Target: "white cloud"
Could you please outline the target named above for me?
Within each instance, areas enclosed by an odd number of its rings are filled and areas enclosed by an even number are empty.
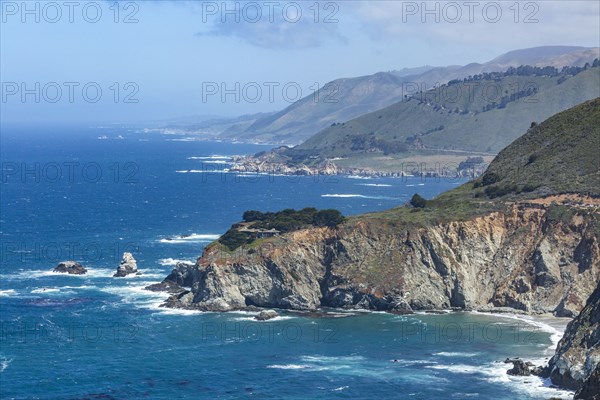
[[[280,50],[293,49],[303,49],[319,47],[329,41],[347,42],[338,31],[338,24],[332,21],[328,22],[324,20],[331,12],[323,14],[322,9],[318,11],[312,7],[312,3],[292,2],[205,2],[194,8],[200,15],[204,28],[196,34],[202,36],[226,36],[233,37],[257,47],[276,49]]]
[[[521,1],[515,8],[515,2],[501,1],[426,1],[361,1],[343,4],[363,25],[363,29],[375,40],[396,39],[402,38],[427,42],[435,42],[450,45],[458,43],[462,45],[486,45],[513,48],[520,48],[545,44],[578,44],[598,47],[600,39],[600,3],[595,1]]]

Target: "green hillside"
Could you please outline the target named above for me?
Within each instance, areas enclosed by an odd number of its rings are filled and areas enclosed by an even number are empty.
[[[541,121],[559,112],[600,95],[600,69],[596,60],[595,67],[582,70],[568,69],[559,72],[552,69],[541,68],[529,70],[524,66],[523,70],[504,73],[488,73],[450,83],[423,93],[418,93],[406,100],[346,122],[334,123],[302,144],[283,152],[295,162],[338,157],[349,158],[344,164],[350,165],[352,158],[375,157],[385,155],[400,157],[416,154],[467,152],[497,153],[527,130],[534,121]]]
[[[547,120],[530,128],[526,133],[503,150],[492,162],[483,176],[426,202],[424,208],[400,207],[379,213],[367,214],[357,218],[381,218],[406,221],[417,224],[447,220],[464,219],[476,215],[499,209],[515,201],[541,197],[549,195],[572,193],[600,197],[600,112],[600,97],[553,116]]]
[[[335,210],[318,210],[309,207],[299,211],[289,209],[274,213],[263,213],[256,211],[245,211],[242,222],[234,225],[218,240],[221,250],[230,251],[244,245],[260,243],[260,230],[275,229],[279,234],[313,226],[334,226],[345,223],[373,222],[372,226],[425,226],[454,221],[466,220],[475,216],[503,210],[519,201],[535,201],[545,203],[551,207],[547,217],[559,220],[570,220],[575,212],[590,215],[594,221],[598,221],[597,212],[593,207],[600,195],[600,97],[555,115],[543,122],[532,126],[526,133],[500,152],[482,177],[446,192],[431,200],[426,200],[416,193],[408,204],[384,211],[345,217]],[[555,203],[558,195],[563,195],[561,201],[581,203],[575,207]],[[596,226],[600,235],[600,223],[595,222]]]
[[[475,186],[486,187],[488,194],[495,192],[490,188],[536,188],[551,192],[573,192],[600,195],[600,97],[556,115],[539,125],[532,126],[528,132],[498,154],[487,170],[483,177],[477,180]]]

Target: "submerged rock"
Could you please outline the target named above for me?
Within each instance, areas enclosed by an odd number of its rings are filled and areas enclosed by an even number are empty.
[[[144,287],[145,290],[156,292],[165,292],[177,294],[182,292],[186,290],[174,282],[165,280],[164,281]]]
[[[71,274],[77,275],[81,275],[87,273],[87,269],[77,262],[73,261],[63,261],[56,266],[53,271],[55,272]]]
[[[258,315],[254,317],[256,320],[261,321],[269,320],[275,318],[280,315],[274,310],[262,310]]]
[[[507,358],[503,363],[512,363],[513,367],[507,371],[507,374],[515,376],[523,376],[538,375],[540,372],[540,368],[535,366],[530,362],[526,362],[523,360],[518,358],[512,359]]]
[[[124,277],[130,274],[134,273],[138,273],[137,265],[136,261],[131,253],[125,252],[123,255],[121,262],[118,268],[117,267],[117,272],[112,277]]]

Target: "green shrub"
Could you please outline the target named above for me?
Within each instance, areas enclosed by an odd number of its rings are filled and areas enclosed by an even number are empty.
[[[225,234],[220,237],[218,241],[222,244],[226,246],[230,250],[234,250],[239,247],[245,244],[252,243],[253,239],[248,233],[241,232],[233,228],[228,230]]]
[[[511,193],[517,192],[518,189],[516,185],[507,184],[509,185],[502,185],[488,186],[485,190],[485,194],[491,199],[504,196]]]
[[[316,226],[321,226],[334,227],[342,223],[345,219],[343,215],[337,210],[333,209],[322,210],[317,212],[313,217],[312,224]]]
[[[423,197],[416,193],[415,193],[412,198],[411,197],[410,204],[415,208],[425,208],[427,205],[427,200],[423,198]]]
[[[257,221],[264,219],[265,215],[265,214],[259,211],[254,210],[251,210],[244,212],[242,217],[244,221],[248,222],[252,222]]]
[[[528,159],[527,165],[532,163],[536,160],[538,156],[535,154],[531,154]]]
[[[484,186],[488,186],[500,181],[500,177],[495,173],[491,172],[487,172],[483,175],[482,180],[482,185]]]
[[[520,191],[521,192],[527,193],[532,192],[538,188],[540,186],[538,185],[531,184],[527,184],[523,186]]]

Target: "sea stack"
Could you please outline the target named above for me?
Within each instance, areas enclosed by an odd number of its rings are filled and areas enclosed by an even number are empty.
[[[117,269],[117,272],[112,277],[124,277],[130,274],[134,273],[138,273],[137,265],[136,261],[131,253],[125,252],[123,255],[121,262]]]
[[[73,261],[63,261],[56,266],[53,271],[55,272],[71,274],[76,275],[82,275],[86,273],[87,269],[77,262]]]

